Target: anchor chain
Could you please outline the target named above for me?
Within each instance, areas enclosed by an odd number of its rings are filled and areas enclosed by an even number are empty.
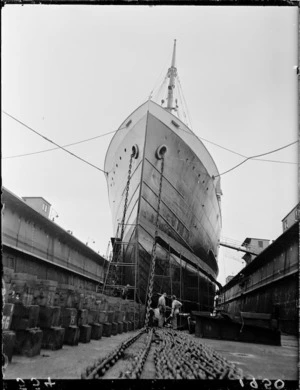
[[[133,157],[134,157],[134,154],[133,151],[130,157],[129,167],[127,180],[126,187],[125,199],[124,206],[123,216],[121,224],[121,234],[120,238],[122,242],[123,239],[124,231],[126,212],[127,212],[128,201],[128,197],[130,185],[131,174]]]
[[[212,348],[206,344],[197,342],[188,335],[182,332],[164,328],[160,329],[149,328],[143,327],[138,334],[130,337],[111,352],[103,358],[99,359],[85,369],[81,376],[82,379],[100,379],[116,364],[119,359],[127,359],[125,350],[144,334],[148,334],[142,348],[139,347],[139,351],[134,360],[130,362],[129,368],[120,372],[119,378],[124,379],[140,379],[152,344],[156,344],[154,352],[155,375],[157,379],[182,379],[241,380],[245,379],[243,371]]]
[[[159,347],[155,348],[154,359],[156,371],[156,379],[211,379],[218,380],[223,379],[238,380],[243,379],[243,371],[234,364],[228,361],[222,356],[214,350],[205,344],[199,344],[190,339],[186,334],[172,330],[163,329],[159,329],[157,333],[162,341]]]
[[[83,371],[81,375],[81,379],[100,379],[119,359],[123,357],[126,349],[145,333],[146,329],[142,328],[138,333],[138,334],[130,337],[125,341],[118,346],[111,352],[103,358],[98,359],[93,364],[89,366]]]
[[[148,298],[146,311],[145,324],[146,328],[148,326],[150,314],[151,304],[152,300],[153,290],[154,277],[156,260],[156,249],[157,245],[156,241],[156,237],[158,233],[158,225],[160,209],[161,201],[162,188],[162,184],[164,168],[164,155],[162,155],[161,160],[161,171],[159,187],[158,198],[158,204],[156,218],[155,228],[154,241],[152,249],[151,260],[151,266],[150,264],[151,269],[149,277],[148,294]]]
[[[128,199],[130,184],[132,165],[133,158],[134,156],[134,152],[132,152],[130,156],[129,166],[126,186],[125,189],[125,197],[123,214],[121,223],[121,227],[120,242],[122,242],[124,234],[125,224],[125,220],[127,209],[128,203]],[[115,284],[119,284],[118,281],[119,277],[118,276],[117,264],[119,261],[122,248],[118,246],[116,248],[115,262],[114,260],[110,265],[111,268],[112,266],[112,270],[107,278],[108,282],[108,284],[112,284],[113,279],[115,282]],[[103,287],[103,293],[105,288],[106,283],[105,281],[105,285]],[[118,245],[117,241],[116,241],[114,245]]]
[[[131,364],[131,367],[125,372],[121,373],[120,378],[133,379],[139,379],[142,373],[144,365],[147,359],[151,346],[153,335],[153,330],[151,327],[150,331],[148,327],[148,336],[145,344],[145,348],[140,351],[138,355],[135,359]]]

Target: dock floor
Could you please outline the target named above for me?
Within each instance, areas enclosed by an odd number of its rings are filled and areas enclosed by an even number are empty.
[[[4,374],[4,379],[14,379],[18,378],[27,379],[35,378],[44,379],[80,379],[81,373],[86,367],[99,357],[103,357],[112,350],[120,343],[137,332],[135,331],[116,335],[108,338],[103,336],[100,340],[93,340],[86,344],[79,343],[79,346],[70,346],[64,345],[63,349],[55,351],[42,349],[40,355],[30,358],[22,356],[13,355],[12,361],[7,367]],[[299,362],[298,343],[296,336],[282,336],[282,346],[273,346],[267,345],[201,338],[196,338],[194,334],[189,336],[197,341],[208,345],[220,353],[228,360],[234,363],[243,370],[244,374],[259,379],[268,379],[299,380],[298,367]],[[151,376],[154,380],[154,373],[151,369]]]

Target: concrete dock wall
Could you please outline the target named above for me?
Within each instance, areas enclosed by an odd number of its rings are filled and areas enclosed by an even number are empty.
[[[291,228],[286,231],[254,260],[242,270],[220,290],[220,295],[218,301],[218,308],[223,309],[234,315],[238,315],[240,311],[273,314],[274,318],[278,319],[280,328],[284,332],[291,334],[297,334],[298,330],[299,286],[299,223],[295,223]]]

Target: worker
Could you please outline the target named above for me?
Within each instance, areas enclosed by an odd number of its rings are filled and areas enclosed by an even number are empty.
[[[182,306],[182,304],[181,302],[177,300],[175,295],[172,296],[172,301],[171,316],[170,316],[172,320],[171,319],[173,329],[177,329],[177,323],[178,315]]]
[[[122,292],[122,298],[127,300],[128,298],[129,290],[130,286],[128,283],[124,288]]]
[[[165,299],[167,295],[166,293],[163,293],[159,299],[158,302],[159,316],[158,323],[158,327],[162,328],[164,325],[165,320],[166,306],[166,301]]]

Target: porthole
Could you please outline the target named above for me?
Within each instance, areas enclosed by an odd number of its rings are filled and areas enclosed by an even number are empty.
[[[162,159],[166,152],[167,152],[167,148],[166,145],[162,145],[158,147],[156,151],[156,155],[157,159]]]
[[[138,158],[139,154],[139,149],[137,145],[138,144],[136,144],[132,146],[132,157],[136,159]]]

